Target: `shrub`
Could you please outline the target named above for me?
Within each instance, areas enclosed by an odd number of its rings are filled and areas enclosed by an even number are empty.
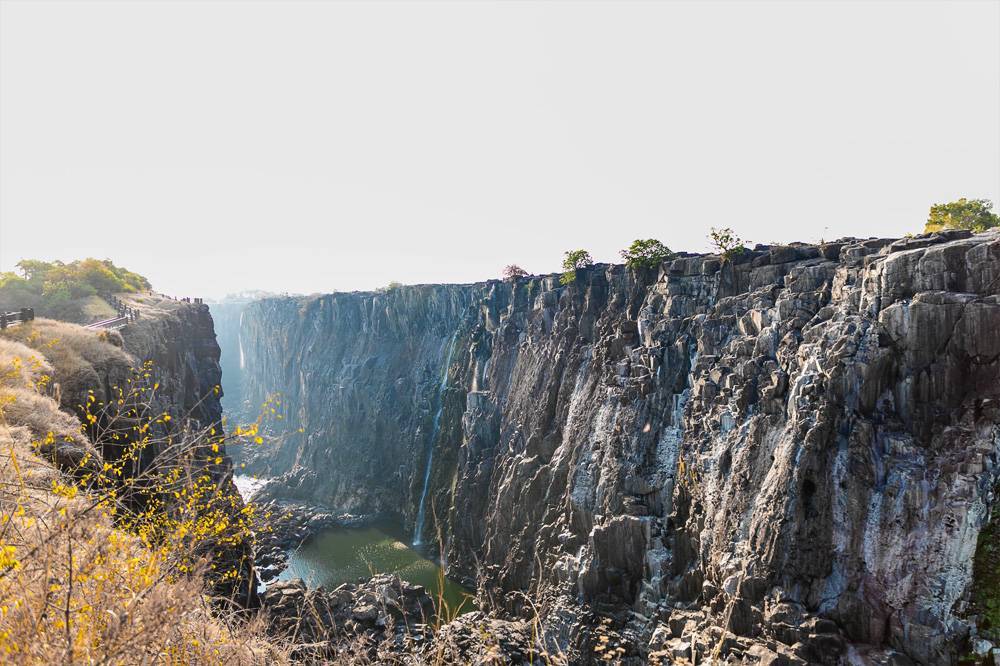
[[[514,280],[518,278],[526,277],[528,273],[518,265],[514,264],[510,264],[505,267],[502,272],[502,278],[505,280]]]
[[[109,260],[100,260],[89,258],[67,264],[60,261],[48,262],[36,260],[23,260],[16,265],[22,275],[11,272],[0,273],[0,310],[12,310],[24,307],[33,307],[38,315],[73,321],[82,321],[84,316],[82,300],[97,294],[116,293],[134,293],[150,289],[150,283],[146,278],[114,264]]]
[[[0,661],[15,663],[191,663],[288,663],[288,650],[265,635],[262,619],[246,622],[233,610],[213,604],[204,582],[232,579],[239,564],[218,554],[252,538],[253,529],[261,529],[254,506],[244,506],[226,484],[227,475],[218,473],[222,443],[234,437],[258,439],[253,425],[227,437],[210,427],[154,436],[153,424],[169,420],[169,415],[147,412],[155,386],[148,385],[149,364],[135,371],[129,385],[117,388],[118,399],[103,405],[91,396],[84,413],[107,424],[72,474],[61,476],[40,457],[53,430],[69,429],[86,442],[79,421],[56,409],[54,401],[42,395],[52,364],[24,345],[0,338],[0,501],[3,515],[0,532]],[[114,442],[121,455],[105,458],[98,450]]]
[[[731,260],[746,250],[744,243],[731,228],[723,228],[719,229],[712,227],[709,235],[709,239],[712,245],[719,253],[722,258],[727,261]]]
[[[628,267],[633,269],[650,268],[656,268],[663,262],[673,257],[674,253],[660,241],[655,239],[648,239],[644,240],[636,239],[626,250],[622,250],[620,254]]]
[[[390,281],[386,286],[378,288],[376,291],[379,293],[386,293],[394,291],[399,289],[403,286],[401,282],[395,281]]]
[[[37,319],[28,324],[11,327],[4,331],[4,337],[21,343],[48,359],[54,368],[52,378],[61,388],[61,405],[63,409],[76,410],[85,402],[89,390],[96,390],[101,401],[107,400],[111,397],[104,394],[102,377],[121,383],[127,381],[130,368],[133,364],[133,359],[121,349],[118,333],[91,330],[68,323],[45,319]]]
[[[931,206],[928,219],[925,225],[924,232],[929,233],[945,229],[962,229],[979,232],[998,226],[1000,218],[992,212],[993,203],[989,200],[960,198],[956,201],[943,204],[936,204]]]
[[[589,252],[585,250],[579,249],[565,252],[562,267],[564,271],[560,279],[561,284],[570,284],[576,279],[576,270],[593,265],[593,260]]]

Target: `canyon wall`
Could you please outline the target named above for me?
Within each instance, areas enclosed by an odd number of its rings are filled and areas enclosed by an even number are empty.
[[[214,322],[207,305],[164,300],[154,305],[142,301],[135,304],[144,315],[121,330],[123,348],[139,363],[150,361],[152,375],[160,386],[155,404],[158,411],[170,413],[173,417],[193,420],[198,428],[219,424],[222,418],[221,387],[222,370],[220,364],[221,349],[216,339]]]
[[[288,298],[268,299],[247,306],[241,331],[245,364],[242,387],[247,404],[260,407],[274,393],[282,403],[285,428],[272,419],[268,423],[280,433],[279,441],[257,457],[256,470],[274,474],[295,470],[285,481],[288,495],[356,513],[390,513],[413,518],[422,488],[428,444],[440,403],[442,378],[449,358],[458,347],[456,331],[469,313],[480,287],[450,285],[418,288],[400,288],[373,294],[337,294],[302,300]]]
[[[657,647],[711,627],[735,645],[806,662],[826,662],[878,648],[919,663],[953,663],[968,646],[978,613],[973,575],[976,547],[994,500],[1000,405],[1000,242],[997,235],[948,232],[902,240],[847,240],[819,245],[762,246],[729,259],[687,254],[648,271],[595,265],[564,287],[555,275],[468,285],[402,287],[383,293],[268,299],[247,306],[240,331],[245,357],[243,391],[252,405],[279,391],[283,420],[274,428],[280,442],[253,464],[281,480],[278,492],[345,512],[394,514],[439,545],[451,573],[476,585],[482,607],[524,614],[530,597],[554,640],[572,644],[590,614],[616,614],[616,628],[632,642]]]
[[[243,377],[240,347],[240,322],[247,303],[242,301],[226,301],[219,303],[213,303],[208,306],[213,320],[218,346],[226,352],[221,355],[220,362],[222,377],[225,382],[221,403],[228,420],[240,422],[246,409],[243,397],[242,381]]]

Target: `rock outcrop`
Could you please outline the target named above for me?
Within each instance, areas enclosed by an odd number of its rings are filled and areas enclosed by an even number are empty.
[[[983,630],[970,598],[977,541],[995,502],[1000,404],[1000,236],[945,232],[906,240],[850,239],[818,245],[761,246],[731,258],[684,254],[648,272],[603,265],[581,270],[567,287],[555,275],[469,285],[403,287],[388,292],[263,300],[247,307],[240,333],[245,353],[244,388],[252,404],[280,391],[286,427],[280,446],[258,466],[283,477],[286,496],[356,513],[391,513],[439,542],[452,575],[478,585],[479,607],[524,616],[536,606],[547,643],[583,663],[614,644],[624,658],[717,654],[762,663],[832,663],[851,655],[877,663],[954,664]],[[600,649],[589,640],[600,626],[611,636]]]
[[[214,323],[207,305],[147,297],[125,299],[129,304],[140,309],[144,315],[121,330],[124,350],[140,362],[151,361],[151,372],[160,386],[155,405],[159,410],[194,422],[195,427],[204,427],[220,423],[222,418],[220,348],[216,338]]]

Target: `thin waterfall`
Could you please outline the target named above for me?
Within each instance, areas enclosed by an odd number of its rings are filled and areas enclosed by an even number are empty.
[[[428,444],[428,453],[422,490],[416,518],[413,545],[418,546],[422,544],[422,535],[425,518],[425,506],[429,485],[433,460],[434,447],[440,427],[440,422],[444,405],[444,392],[447,387],[448,379],[448,372],[457,336],[457,330],[449,344],[444,367],[443,375],[440,385],[437,398],[438,406],[434,417],[430,440]]]
[[[239,320],[238,333],[239,359],[239,366],[241,370],[245,369],[245,355],[243,346],[242,341],[242,328],[243,322],[244,312],[241,311]]]

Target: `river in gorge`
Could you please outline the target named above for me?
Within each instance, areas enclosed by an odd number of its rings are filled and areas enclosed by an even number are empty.
[[[449,615],[475,610],[470,591],[444,576],[444,570],[440,565],[409,545],[398,524],[383,521],[360,527],[338,527],[325,530],[289,554],[287,567],[278,577],[280,581],[301,577],[311,589],[322,585],[329,591],[344,583],[354,583],[380,573],[393,573],[412,583],[424,586],[437,604],[439,599],[445,603]],[[243,498],[250,496],[264,482],[244,476],[237,476],[234,480]]]

